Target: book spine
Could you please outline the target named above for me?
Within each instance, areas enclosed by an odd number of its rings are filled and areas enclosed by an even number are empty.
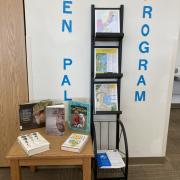
[[[18,142],[21,146],[28,156],[30,156],[30,151],[26,149],[26,148],[21,141],[19,137],[18,138]]]
[[[78,149],[70,148],[61,146],[61,150],[72,152],[78,152],[79,154],[80,150]]]
[[[22,110],[19,106],[19,117],[20,123],[19,121],[20,125],[20,130],[24,129],[23,128],[22,121],[23,116],[22,118]]]

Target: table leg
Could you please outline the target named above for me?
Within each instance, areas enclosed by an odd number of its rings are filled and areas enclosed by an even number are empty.
[[[21,166],[20,168],[18,160],[11,160],[10,162],[11,176],[11,180],[21,180]]]
[[[83,180],[91,180],[91,158],[84,158],[83,161]]]

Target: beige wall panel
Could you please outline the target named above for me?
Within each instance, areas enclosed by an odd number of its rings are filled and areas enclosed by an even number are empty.
[[[9,165],[5,159],[5,155],[14,141],[16,137],[19,130],[18,109],[18,104],[21,102],[27,101],[28,97],[27,73],[26,62],[25,44],[24,21],[23,4],[23,0],[0,0],[0,167]]]

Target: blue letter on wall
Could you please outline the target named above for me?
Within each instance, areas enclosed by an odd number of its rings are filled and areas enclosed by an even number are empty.
[[[65,32],[65,28],[67,28],[68,32],[72,32],[72,20],[68,20],[68,23],[66,19],[65,21],[63,18],[62,23],[62,32]]]
[[[147,36],[149,34],[150,30],[150,28],[148,24],[144,24],[141,29],[141,32],[143,36]]]
[[[64,70],[67,70],[67,66],[73,65],[72,64],[72,60],[67,58],[64,58]]]
[[[69,98],[68,98],[66,89],[64,92],[64,101],[71,101],[73,99]]]
[[[61,86],[65,86],[64,85],[66,82],[70,87],[71,84],[67,75],[64,75],[63,82],[62,80]]]
[[[68,10],[69,8],[70,10],[70,5],[72,5],[72,1],[67,1],[67,0],[63,2],[63,13],[66,14],[72,14],[72,11]]]
[[[135,94],[135,99],[136,103],[138,101],[145,101],[145,94],[146,94],[144,90],[143,92],[142,90],[141,95],[139,91],[136,91]]]
[[[142,83],[145,87],[146,85],[146,83],[143,75],[142,74],[139,78],[138,83],[137,81],[137,86],[138,86]]]
[[[145,59],[140,59],[139,62],[139,66],[138,70],[142,70],[142,66],[146,72],[147,69],[147,67],[148,61]]]
[[[149,43],[146,41],[142,41],[139,45],[139,51],[142,53],[149,53]]]
[[[152,18],[152,7],[150,6],[144,6],[143,11],[143,19],[144,17],[145,19],[147,14],[149,18]]]

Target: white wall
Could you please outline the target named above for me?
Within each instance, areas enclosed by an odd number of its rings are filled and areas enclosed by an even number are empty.
[[[177,42],[177,50],[175,58],[176,59],[175,68],[176,69],[179,71],[176,73],[175,72],[175,76],[176,78],[174,80],[173,86],[172,101],[170,101],[174,104],[175,103],[180,103],[180,78],[179,80],[180,76],[180,31],[179,29],[179,34]]]
[[[178,45],[177,52],[176,65],[176,67],[180,67],[180,29],[179,32],[178,44],[177,47]],[[180,17],[179,18],[180,20]]]
[[[30,99],[57,98],[63,98],[64,90],[67,90],[69,96],[74,97],[89,97],[90,93],[90,6],[93,2],[96,6],[103,7],[118,7],[121,3],[125,5],[124,28],[123,56],[122,69],[124,75],[122,80],[121,97],[121,106],[123,113],[122,118],[126,127],[129,145],[130,156],[137,157],[147,157],[164,156],[165,154],[170,106],[172,90],[173,74],[175,63],[175,58],[173,58],[179,24],[179,14],[180,0],[166,0],[166,4],[163,0],[153,1],[155,0],[137,0],[133,1],[121,0],[113,0],[109,1],[101,0],[73,0],[73,4],[72,8],[73,12],[73,16],[65,16],[73,19],[73,32],[69,34],[61,32],[61,21],[63,16],[62,9],[62,1],[58,0],[25,0],[26,11],[28,63]],[[146,57],[149,61],[148,70],[145,72],[139,72],[137,68],[139,58],[144,58],[138,49],[138,43],[145,39],[150,43],[150,52]],[[142,15],[144,5],[152,5],[153,9],[153,16],[151,20],[143,20]],[[145,89],[147,94],[145,102],[134,102],[134,94],[137,89],[141,90]],[[66,73],[63,69],[63,57],[68,57],[73,58],[73,65]],[[144,23],[149,23],[151,30],[150,35],[144,39],[141,34],[141,27]],[[71,87],[61,87],[60,84],[65,73],[69,75],[71,82]],[[144,74],[147,85],[144,87],[137,87],[136,83],[141,73]]]

